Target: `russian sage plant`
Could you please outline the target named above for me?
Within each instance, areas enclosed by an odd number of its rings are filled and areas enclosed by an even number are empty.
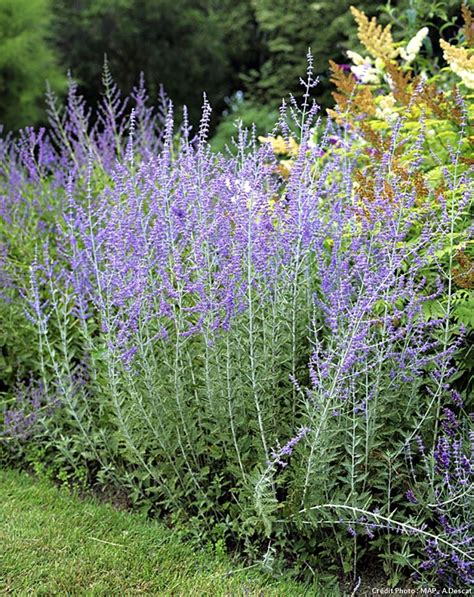
[[[270,551],[289,563],[294,552],[300,555],[294,565],[301,574],[324,567],[335,575],[341,569],[357,578],[359,562],[375,554],[383,559],[386,572],[395,584],[399,568],[412,569],[421,583],[472,583],[469,507],[472,457],[467,444],[469,421],[467,399],[455,398],[455,360],[466,333],[452,318],[452,267],[458,246],[467,246],[469,231],[457,227],[472,201],[472,174],[453,146],[442,189],[419,183],[423,170],[423,136],[405,140],[414,158],[400,164],[399,123],[368,167],[366,153],[349,126],[341,129],[330,120],[324,128],[309,94],[313,85],[311,61],[302,106],[291,99],[273,133],[297,150],[286,179],[267,142],[260,146],[251,131],[239,130],[235,155],[212,154],[207,141],[211,110],[205,99],[200,129],[193,135],[186,121],[178,130],[173,121],[173,106],[165,97],[157,116],[148,108],[143,83],[135,90],[128,109],[105,70],[105,98],[95,121],[72,83],[64,114],[50,96],[51,132],[25,131],[19,141],[8,146],[9,198],[2,206],[7,218],[22,218],[31,208],[39,219],[48,214],[29,264],[29,279],[22,289],[24,313],[36,328],[36,371],[47,413],[28,440],[60,452],[70,470],[87,469],[90,483],[122,485],[139,504],[161,515],[184,519],[210,536],[223,535],[257,558]],[[43,187],[39,204],[32,204],[29,193]],[[436,315],[428,307],[444,296]],[[20,425],[7,410],[5,424]],[[53,195],[57,206],[47,209]]]

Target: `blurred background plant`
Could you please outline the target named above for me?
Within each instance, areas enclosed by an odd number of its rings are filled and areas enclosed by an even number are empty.
[[[351,1],[274,0],[132,0],[0,0],[0,26],[2,30],[0,57],[0,123],[12,130],[46,121],[42,99],[47,78],[55,91],[65,91],[64,74],[70,70],[86,100],[93,105],[101,98],[100,76],[103,59],[106,54],[110,69],[119,88],[127,94],[138,81],[139,73],[144,72],[150,96],[155,99],[162,84],[177,107],[187,104],[192,123],[198,123],[203,91],[207,93],[214,110],[213,128],[222,120],[231,122],[235,115],[228,105],[238,106],[238,117],[249,122],[248,110],[262,131],[282,99],[290,93],[300,96],[299,76],[305,69],[305,56],[309,46],[315,59],[315,72],[320,80],[316,93],[318,102],[324,107],[331,106],[329,60],[339,63],[347,62],[345,51],[355,47],[357,29],[349,11]],[[449,0],[432,3],[422,0],[400,0],[395,3],[361,1],[354,4],[370,16],[378,14],[383,23],[392,22],[395,41],[412,36],[421,27],[428,26],[431,34],[424,40],[425,58],[431,68],[440,62],[442,54],[438,41],[438,30],[449,41],[459,20],[459,1]],[[219,132],[221,138],[230,127],[223,126]]]
[[[54,41],[50,31],[53,20],[53,8],[50,0],[1,0],[0,5],[0,122],[7,130],[19,128],[23,126],[37,124],[45,121],[45,109],[44,96],[46,87],[45,83],[48,79],[52,87],[58,91],[65,91],[66,81],[63,67],[59,66],[60,58],[54,47]]]

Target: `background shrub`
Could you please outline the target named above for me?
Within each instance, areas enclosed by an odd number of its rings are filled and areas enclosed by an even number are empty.
[[[52,88],[59,90],[65,88],[65,80],[58,65],[57,58],[49,46],[51,20],[50,3],[46,0],[3,0],[0,7],[0,92],[2,99],[0,105],[0,123],[10,129],[44,121],[44,97],[47,79]]]

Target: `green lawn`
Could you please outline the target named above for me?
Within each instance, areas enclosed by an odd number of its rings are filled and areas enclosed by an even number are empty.
[[[319,591],[294,583],[275,580],[253,570],[241,570],[227,558],[217,556],[183,543],[171,530],[140,515],[117,510],[90,498],[83,500],[44,481],[38,481],[21,472],[0,472],[0,595],[103,595],[112,596],[143,595],[190,596],[283,596],[320,595]]]

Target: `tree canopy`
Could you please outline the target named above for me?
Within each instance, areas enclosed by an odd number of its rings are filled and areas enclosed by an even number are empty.
[[[9,129],[36,123],[41,120],[44,113],[44,96],[47,79],[54,90],[59,90],[64,87],[65,78],[61,73],[56,55],[48,39],[52,17],[49,0],[1,0],[0,8],[0,123]]]

